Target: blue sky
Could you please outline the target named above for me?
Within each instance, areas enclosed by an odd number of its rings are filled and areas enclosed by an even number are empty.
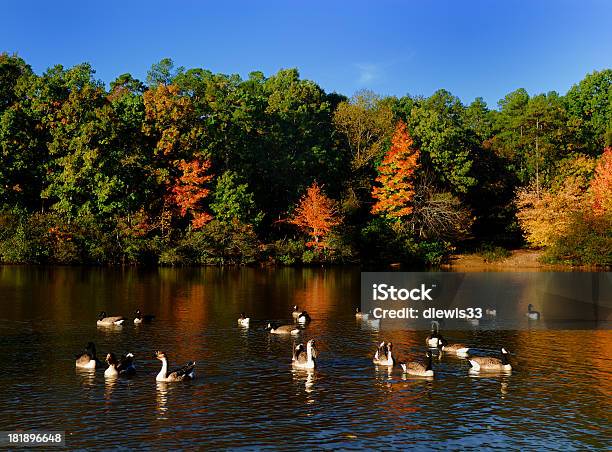
[[[206,68],[214,72],[237,73],[244,77],[255,69],[269,75],[281,68],[297,67],[303,77],[314,80],[326,90],[350,95],[364,87],[385,95],[419,94],[429,95],[438,88],[446,88],[467,103],[481,95],[491,107],[508,92],[524,86],[531,94],[553,90],[563,93],[590,72],[612,67],[612,2],[604,0],[548,1],[387,1],[244,1],[222,2],[217,1],[79,2],[31,2],[7,0],[1,4],[0,50],[19,53],[38,73],[57,63],[69,66],[86,61],[92,63],[98,77],[108,83],[118,75],[127,72],[144,80],[150,64],[170,56],[177,65]]]

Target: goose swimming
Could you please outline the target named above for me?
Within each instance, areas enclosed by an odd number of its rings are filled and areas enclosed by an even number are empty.
[[[458,343],[449,344],[447,340],[443,339],[439,342],[439,349],[444,352],[453,353],[460,357],[468,357],[469,348],[466,344]]]
[[[117,326],[122,325],[125,320],[124,316],[107,316],[106,312],[102,311],[99,315],[97,322],[97,326],[113,326],[113,325]]]
[[[508,371],[512,369],[512,367],[508,360],[508,353],[506,349],[502,347],[501,350],[501,358],[489,357],[470,357],[468,361],[470,365],[470,371],[476,372],[483,371]]]
[[[275,327],[270,323],[268,323],[266,329],[267,329],[269,333],[282,335],[287,334],[297,335],[301,331],[294,325],[283,325],[276,327]]]
[[[195,378],[195,369],[196,363],[193,361],[189,362],[181,368],[170,372],[168,370],[168,362],[167,355],[162,351],[157,351],[154,356],[162,362],[162,368],[156,377],[156,381],[161,382],[174,382],[191,380]]]
[[[426,345],[431,348],[437,348],[440,341],[444,340],[442,336],[439,332],[439,322],[435,321],[431,321],[431,332],[426,338]]]
[[[89,342],[87,345],[84,353],[76,355],[76,359],[75,364],[77,368],[88,369],[94,369],[102,364],[100,362],[96,356],[96,348],[94,342]]]
[[[315,344],[315,340],[311,339],[306,343],[306,347],[304,344],[299,344],[298,346],[294,346],[293,350],[292,365],[294,368],[301,369],[314,369],[316,366],[316,360],[317,354]]]
[[[108,367],[105,371],[104,374],[106,378],[115,378],[119,376],[126,377],[133,376],[136,371],[134,363],[134,355],[130,352],[120,358],[119,361],[113,353],[108,353],[106,359],[107,364],[108,362]]]
[[[238,319],[238,321],[237,321],[239,326],[247,328],[249,327],[250,319],[248,316],[247,318],[244,312],[243,312]]]
[[[296,320],[303,311],[299,309],[300,308],[296,305],[295,304],[293,308],[292,317]]]
[[[155,318],[155,315],[149,315],[151,314],[143,315],[140,310],[141,309],[137,309],[135,312],[135,316],[134,321],[133,319],[134,324],[149,323]]]
[[[387,342],[383,341],[378,347],[373,358],[373,364],[380,366],[387,366],[392,367],[394,364],[394,359],[392,355],[392,348],[393,346],[391,342]]]
[[[311,320],[311,318],[307,311],[302,311],[298,317],[297,318],[297,322],[301,324],[305,324],[310,322]]]
[[[533,310],[533,305],[531,304],[528,305],[528,310],[526,314],[529,319],[532,320],[539,320],[540,318],[540,312],[538,311]]]
[[[357,307],[355,317],[358,319],[362,320],[366,320],[369,318],[369,314],[367,313],[363,313],[359,307]]]
[[[428,377],[433,377],[434,373],[432,366],[432,353],[428,350],[425,355],[426,355],[426,359],[425,363],[415,361],[407,363],[401,363],[401,366],[404,372],[409,375]]]

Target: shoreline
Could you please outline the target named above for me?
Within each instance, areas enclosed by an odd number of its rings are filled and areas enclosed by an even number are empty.
[[[480,272],[528,272],[532,271],[585,272],[606,272],[612,270],[608,267],[561,264],[549,264],[541,262],[544,250],[514,249],[507,258],[503,258],[493,261],[486,261],[484,257],[478,253],[457,253],[450,255],[447,261],[436,267],[411,267],[398,263],[376,264],[375,269],[360,263],[319,263],[288,265],[272,263],[268,261],[257,262],[250,264],[227,264],[173,265],[151,264],[116,264],[102,263],[98,264],[82,263],[69,264],[65,263],[46,263],[42,264],[24,263],[6,263],[0,262],[0,267],[27,267],[94,268],[131,269],[159,269],[166,268],[170,269],[191,268],[263,268],[268,269],[309,268],[359,267],[363,271],[425,271]]]
[[[439,265],[441,269],[445,270],[465,272],[482,271],[500,271],[509,272],[532,271],[565,271],[569,272],[574,271],[610,271],[604,267],[583,265],[551,264],[544,263],[540,260],[544,254],[544,250],[516,249],[510,251],[510,256],[494,261],[486,261],[485,258],[477,253],[459,253],[451,255],[446,263]]]

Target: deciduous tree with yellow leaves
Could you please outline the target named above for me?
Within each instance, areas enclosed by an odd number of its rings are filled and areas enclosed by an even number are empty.
[[[593,211],[596,215],[600,216],[606,213],[612,213],[612,147],[606,147],[595,169],[595,174],[590,186],[593,197]]]

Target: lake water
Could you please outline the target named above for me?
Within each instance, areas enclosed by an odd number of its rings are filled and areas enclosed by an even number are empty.
[[[404,377],[398,367],[391,372],[375,368],[371,360],[377,342],[392,340],[400,360],[423,357],[425,331],[379,331],[368,323],[355,321],[354,310],[359,304],[360,276],[359,269],[154,269],[36,268],[0,266],[0,381],[3,396],[0,408],[0,430],[59,430],[67,432],[66,445],[71,448],[246,448],[306,449],[311,448],[458,449],[470,447],[516,449],[612,449],[612,333],[608,330],[455,331],[444,334],[478,348],[477,353],[494,353],[503,345],[511,352],[512,373],[470,376],[467,361],[445,355],[434,361],[435,379]],[[294,303],[308,310],[314,319],[299,338],[315,338],[320,346],[316,372],[291,371],[292,339],[270,335],[263,329],[267,320],[290,322]],[[74,357],[89,340],[96,343],[101,358],[108,352],[134,352],[139,370],[135,378],[106,381],[102,371],[75,371]],[[165,384],[154,381],[160,366],[151,354],[160,348],[168,354],[171,366],[196,360],[198,377],[194,382]],[[126,324],[119,328],[102,329],[95,327],[98,311],[130,316],[137,307],[158,317],[149,325]],[[235,320],[242,310],[252,317],[250,330],[239,329]]]

